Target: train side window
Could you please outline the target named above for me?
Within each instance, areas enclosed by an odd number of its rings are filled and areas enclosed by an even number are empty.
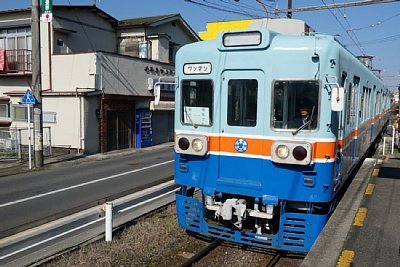
[[[304,130],[311,130],[316,129],[318,124],[319,98],[320,85],[318,81],[312,80],[308,80],[304,81],[275,81],[273,91],[272,115],[271,124],[274,129],[288,129],[292,130],[297,129],[306,123],[309,124]]]
[[[373,102],[374,106],[373,109],[371,116],[374,117],[377,115],[378,107],[379,95],[379,91],[377,91],[376,86],[375,84],[374,86],[374,88],[373,92],[375,93],[375,97],[373,98]]]
[[[213,119],[213,85],[211,80],[183,80],[181,92],[182,96],[181,111],[181,120],[183,124],[187,124],[195,126],[201,125],[204,126],[211,126]]]
[[[352,120],[354,123],[354,119],[356,115],[356,94],[357,90],[360,80],[360,78],[356,76],[354,76],[353,79],[353,84],[351,83],[349,83],[349,91],[347,95],[347,99],[346,110],[347,114],[346,115],[346,123],[348,126]]]
[[[347,77],[347,73],[343,71],[341,76],[340,85],[341,87],[345,87]]]
[[[350,107],[351,109],[352,90],[352,83],[349,83],[348,90],[346,93],[347,93],[346,108],[346,124],[349,124],[350,122],[350,118],[351,112]]]
[[[228,81],[228,102],[227,121],[228,125],[233,126],[240,126],[255,127],[257,122],[257,101],[258,85],[258,81],[254,79],[233,79]]]
[[[364,86],[363,85],[363,89],[361,93],[360,99],[359,116],[360,120],[363,121],[364,121],[365,117],[366,107],[364,106],[364,102],[368,102],[364,100],[367,96],[366,92],[367,88]]]

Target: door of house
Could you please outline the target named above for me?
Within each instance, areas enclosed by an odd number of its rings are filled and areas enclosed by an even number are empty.
[[[131,126],[131,113],[128,109],[124,111],[107,111],[107,151],[122,149],[130,147],[131,131],[132,127]]]

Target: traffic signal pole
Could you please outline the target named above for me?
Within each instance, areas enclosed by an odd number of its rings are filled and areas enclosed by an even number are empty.
[[[35,168],[42,167],[43,165],[43,133],[42,110],[41,71],[40,41],[40,23],[39,6],[40,8],[39,0],[32,0],[31,17],[32,21],[31,25],[32,37],[32,86],[33,94],[36,99],[36,102],[33,108],[34,143],[34,164]]]

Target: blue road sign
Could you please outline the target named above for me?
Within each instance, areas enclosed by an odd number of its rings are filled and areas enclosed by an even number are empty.
[[[23,97],[22,98],[22,104],[30,104],[34,105],[36,103],[36,99],[35,98],[32,94],[32,92],[28,89],[25,93]]]

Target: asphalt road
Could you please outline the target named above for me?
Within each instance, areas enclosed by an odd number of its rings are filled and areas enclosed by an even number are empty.
[[[170,145],[155,149],[137,152],[126,155],[117,155],[104,160],[97,160],[93,158],[89,161],[69,162],[66,166],[4,177],[0,177],[0,217],[2,218],[0,226],[0,238],[7,236],[32,227],[73,213],[98,204],[142,189],[173,177],[173,149]]]

